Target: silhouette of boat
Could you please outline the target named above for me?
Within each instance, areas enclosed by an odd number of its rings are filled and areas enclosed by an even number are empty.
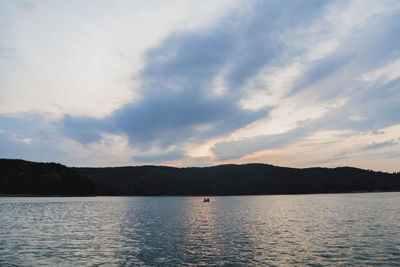
[[[210,202],[210,199],[209,198],[205,198],[204,197],[203,202]]]

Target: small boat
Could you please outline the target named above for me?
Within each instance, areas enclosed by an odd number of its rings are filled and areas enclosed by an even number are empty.
[[[210,199],[209,198],[205,198],[204,197],[203,202],[210,202]]]

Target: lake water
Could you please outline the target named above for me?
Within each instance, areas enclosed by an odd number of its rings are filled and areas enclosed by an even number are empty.
[[[363,193],[358,194],[295,195],[212,197],[210,203],[203,203],[201,197],[73,197],[69,198],[53,197],[40,198],[18,197],[0,197],[0,266],[125,266],[138,265],[149,266],[208,265],[242,266],[275,265],[375,265],[400,266],[400,193]]]

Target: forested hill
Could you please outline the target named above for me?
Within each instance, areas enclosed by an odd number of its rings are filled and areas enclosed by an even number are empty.
[[[78,174],[72,169],[57,163],[36,163],[22,160],[0,159],[0,194],[15,194],[38,195],[95,195],[95,185],[91,180]]]
[[[286,168],[263,164],[225,165],[197,168],[179,168],[156,166],[122,167],[108,168],[69,168],[60,164],[52,163],[36,163],[20,160],[0,159],[0,194],[66,195],[244,195],[277,194],[323,193],[344,192],[377,191],[400,191],[400,173],[394,174],[371,171],[348,167],[344,167],[332,169],[324,168],[312,168],[302,169]]]
[[[247,164],[243,165],[223,165],[211,167],[193,168],[179,168],[155,166],[100,168],[72,168],[79,174],[90,178],[96,185],[97,194],[102,195],[247,195],[270,194],[290,194],[344,192],[377,191],[400,191],[400,174],[393,174],[371,171],[348,167],[342,167],[333,169],[323,168],[312,168],[302,169],[286,168],[263,164]]]

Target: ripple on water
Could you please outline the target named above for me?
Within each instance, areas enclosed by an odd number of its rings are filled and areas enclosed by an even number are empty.
[[[271,196],[214,197],[210,203],[202,203],[202,198],[192,197],[104,197],[70,198],[0,198],[0,266],[47,266],[52,265],[75,266],[115,266],[138,265],[149,266],[172,265],[223,265],[227,266],[270,265],[308,265],[312,266],[331,265],[400,265],[400,217],[400,193],[380,193],[376,194],[350,194]]]

